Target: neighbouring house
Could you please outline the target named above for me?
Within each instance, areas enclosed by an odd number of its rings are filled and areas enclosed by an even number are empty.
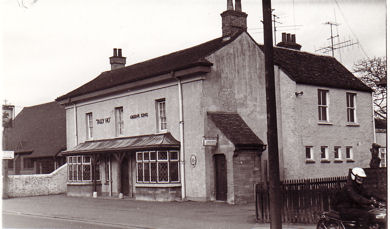
[[[196,46],[125,67],[126,60],[121,49],[116,49],[110,58],[111,70],[104,72],[86,84],[55,99],[66,108],[67,150],[60,154],[67,157],[68,169],[67,195],[75,196],[92,196],[93,192],[98,195],[125,196],[142,200],[172,200],[183,199],[200,201],[221,200],[230,203],[241,203],[254,201],[254,184],[268,180],[267,122],[264,61],[263,47],[255,42],[246,31],[246,14],[241,9],[241,4],[238,0],[235,7],[229,0],[227,10],[222,13],[222,37],[204,43]],[[310,178],[347,175],[348,168],[358,166],[367,167],[370,160],[369,150],[374,139],[374,130],[371,89],[366,86],[334,58],[300,51],[294,35],[284,34],[282,42],[274,49],[281,179]]]
[[[376,143],[378,144],[382,147],[379,148],[379,156],[381,159],[380,167],[387,167],[387,159],[386,161],[387,155],[387,120],[385,119],[375,119],[375,125]]]
[[[14,160],[8,160],[8,174],[12,175],[27,174],[45,174],[50,173],[60,166],[65,163],[65,158],[57,154],[66,149],[66,130],[65,109],[55,102],[47,103],[23,108],[21,112],[16,116],[12,123],[11,127],[4,128],[3,135],[3,150],[14,151]]]

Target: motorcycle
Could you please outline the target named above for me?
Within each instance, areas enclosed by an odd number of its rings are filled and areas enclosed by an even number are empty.
[[[362,225],[362,223],[355,220],[344,220],[340,213],[336,211],[331,210],[331,211],[321,213],[320,218],[317,224],[317,229],[356,229],[361,228],[368,229]],[[387,211],[385,203],[381,202],[378,202],[374,205],[372,205],[370,210],[368,210],[369,215],[370,215],[368,224],[370,229],[385,229],[386,227]]]

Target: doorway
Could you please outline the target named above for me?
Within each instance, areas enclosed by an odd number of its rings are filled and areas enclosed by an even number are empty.
[[[215,176],[216,196],[216,200],[225,201],[227,200],[227,174],[226,159],[224,154],[216,154],[215,156],[214,154],[215,172]]]
[[[129,196],[130,191],[129,176],[129,161],[127,157],[125,156],[122,161],[121,166],[121,182],[122,192],[124,196]]]

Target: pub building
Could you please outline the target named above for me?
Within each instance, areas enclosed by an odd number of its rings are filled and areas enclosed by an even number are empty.
[[[108,196],[141,200],[171,201],[176,200],[212,201],[225,201],[232,204],[254,202],[255,184],[268,181],[266,144],[267,126],[264,57],[262,49],[247,32],[246,13],[242,12],[240,0],[236,0],[234,6],[231,0],[227,0],[227,10],[222,13],[222,36],[193,47],[128,66],[121,49],[114,49],[110,58],[111,70],[104,72],[86,84],[56,99],[66,110],[67,150],[60,154],[67,157],[68,169],[67,196]],[[316,114],[309,118],[301,114],[290,120],[296,109],[283,101],[297,103],[304,100],[303,106],[316,107],[317,86],[306,86],[317,82],[311,81],[300,87],[294,77],[295,68],[302,72],[310,61],[316,69],[331,62],[332,69],[344,68],[334,59],[319,57],[299,51],[300,46],[289,35],[283,43],[285,48],[278,48],[275,57],[281,59],[286,68],[276,68],[277,86],[278,120],[280,140],[281,179],[293,177],[303,171],[321,174],[344,171],[345,164],[315,164],[305,161],[305,154],[297,155],[288,151],[305,152],[304,143],[316,148],[320,143],[305,131],[322,130],[317,121],[311,122],[311,118],[316,119]],[[349,132],[354,138],[343,140],[360,141],[362,149],[369,146],[356,131],[370,135],[370,131],[363,132],[357,126]],[[313,125],[302,129],[302,135],[296,135],[296,124]],[[338,82],[338,89],[353,76],[347,71],[345,79]],[[355,82],[351,84],[357,90],[363,91],[367,89]],[[334,134],[342,131],[328,125],[327,130]],[[359,98],[371,99],[371,92],[365,92]],[[297,96],[297,90],[306,92]],[[360,160],[356,153],[354,160]],[[323,70],[319,75],[328,72]],[[324,86],[331,81],[326,80]]]

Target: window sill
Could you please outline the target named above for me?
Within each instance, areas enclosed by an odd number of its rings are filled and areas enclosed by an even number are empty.
[[[165,183],[167,184],[161,183],[155,183],[145,184],[137,183],[139,184],[135,184],[136,189],[138,187],[152,187],[156,188],[161,187],[181,187],[181,183]]]
[[[346,159],[347,163],[351,163],[356,162],[352,159],[347,159],[347,161]]]
[[[306,164],[311,164],[315,163],[315,160],[311,159],[306,159],[305,163],[306,161]]]
[[[343,163],[343,160],[339,159],[335,159],[334,163]]]
[[[360,127],[360,124],[356,123],[347,123],[346,126],[351,127]]]
[[[330,160],[326,159],[321,159],[321,163],[330,163]]]
[[[333,125],[333,123],[324,121],[320,121],[319,120],[318,125]]]
[[[67,185],[76,186],[91,185],[93,185],[93,182],[92,181],[78,182],[69,182],[68,180]],[[99,185],[101,184],[101,181],[96,181],[96,184]]]

